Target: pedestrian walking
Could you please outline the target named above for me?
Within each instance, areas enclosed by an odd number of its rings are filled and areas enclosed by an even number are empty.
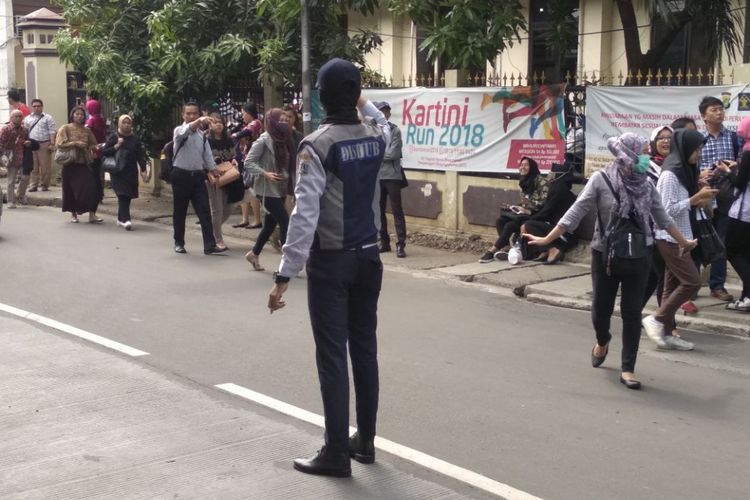
[[[213,182],[207,181],[207,186],[214,237],[216,241],[216,246],[222,249],[227,249],[223,236],[222,226],[228,219],[234,206],[243,199],[245,192],[244,185],[241,177],[221,187],[219,182]],[[228,135],[224,118],[218,113],[211,113],[208,132],[208,142],[217,168],[221,165],[230,165],[239,172],[239,164],[236,156],[234,144]]]
[[[101,114],[101,105],[98,99],[94,96],[90,96],[85,105],[88,116],[85,123],[87,128],[91,130],[98,144],[104,144],[107,138],[107,128],[106,121]],[[97,186],[100,202],[103,201],[104,193],[103,189],[104,185],[104,173],[101,167],[101,151],[97,151],[92,161],[91,168],[94,170],[97,181]]]
[[[699,106],[699,111],[706,127],[704,135],[706,139],[705,145],[701,154],[700,167],[702,178],[709,182],[712,187],[718,187],[719,174],[722,170],[736,167],[739,152],[741,148],[739,139],[736,132],[728,130],[723,124],[725,116],[725,110],[723,102],[719,98],[708,96],[703,98]],[[711,263],[710,268],[709,281],[710,295],[720,301],[731,302],[735,299],[725,289],[727,258],[720,258]],[[714,200],[711,207],[713,227],[723,242],[726,238],[729,218],[727,212],[730,207],[718,203]]]
[[[61,127],[56,136],[56,154],[55,159],[62,167],[62,189],[63,195],[62,212],[71,212],[71,222],[79,223],[78,215],[89,212],[89,223],[100,223],[104,220],[97,216],[96,212],[101,199],[99,191],[98,174],[92,166],[98,146],[97,141],[91,130],[84,126],[85,116],[85,111],[81,106],[76,106],[71,110],[69,123]]]
[[[56,123],[51,115],[44,113],[42,99],[35,99],[31,101],[32,113],[24,119],[24,125],[29,131],[30,140],[36,143],[32,149],[33,169],[30,176],[29,191],[34,192],[38,190],[47,191],[51,183],[52,167],[52,155],[55,149],[56,131]],[[19,186],[19,193],[23,188]]]
[[[132,224],[130,210],[131,200],[139,197],[139,182],[138,178],[139,172],[145,183],[149,178],[149,173],[145,150],[139,138],[133,134],[133,118],[126,114],[119,117],[117,123],[117,131],[108,138],[102,151],[102,157],[115,157],[118,165],[118,171],[110,173],[111,186],[118,199],[118,214],[117,225],[128,231],[132,230]]]
[[[206,183],[207,175],[218,177],[212,153],[207,138],[199,129],[210,121],[209,117],[201,117],[198,104],[194,102],[187,102],[182,109],[183,124],[175,128],[173,136],[174,146],[173,167],[170,173],[170,181],[173,192],[173,215],[174,249],[176,253],[185,254],[185,225],[188,207],[191,203],[199,220],[202,232],[204,249],[206,255],[224,252],[226,248],[217,247],[213,232]]]
[[[376,339],[377,307],[383,272],[377,244],[379,215],[378,174],[389,137],[388,126],[384,116],[368,100],[360,98],[361,73],[351,62],[333,58],[320,68],[316,82],[326,116],[318,130],[304,139],[297,154],[298,178],[295,190],[297,204],[292,214],[288,236],[268,304],[271,313],[285,306],[283,298],[289,283],[307,262],[308,290],[308,305],[316,348],[316,357],[325,417],[325,445],[314,457],[294,460],[294,468],[305,473],[344,477],[351,475],[350,457],[362,463],[373,463],[379,388]],[[349,439],[349,385],[347,355],[347,342],[351,359],[356,399],[357,432]],[[362,124],[357,114],[357,107],[367,120]]]
[[[380,215],[381,219],[380,238],[380,252],[391,252],[390,237],[387,224],[386,209],[388,200],[390,200],[391,211],[393,216],[397,239],[396,246],[396,257],[405,259],[406,229],[405,218],[402,203],[401,190],[408,186],[401,163],[402,155],[402,138],[400,129],[393,122],[388,122],[391,136],[391,140],[385,153],[379,176],[380,181]],[[385,101],[372,103],[384,114],[386,120],[390,119],[391,111],[389,103]]]
[[[745,117],[741,122],[738,128],[738,132],[744,140],[743,151],[738,169],[732,180],[736,195],[728,213],[729,219],[726,242],[727,256],[729,261],[739,276],[742,282],[742,292],[738,300],[726,305],[727,309],[744,312],[750,312],[750,117]]]
[[[698,163],[705,138],[700,132],[689,129],[677,129],[672,137],[672,145],[670,153],[664,161],[657,186],[662,205],[674,221],[683,239],[693,240],[692,222],[695,218],[696,208],[708,206],[717,191],[706,186],[699,189],[699,176]],[[665,264],[664,288],[660,306],[654,314],[643,319],[643,326],[648,336],[661,349],[692,350],[695,346],[675,334],[675,312],[700,289],[700,274],[691,256],[683,253],[681,240],[670,233],[657,229],[655,233],[656,246]]]
[[[7,170],[7,192],[8,209],[16,209],[16,199],[19,198],[19,202],[23,202],[23,197],[22,193],[16,193],[16,183],[19,177],[23,177],[24,145],[31,145],[28,135],[28,131],[23,125],[23,113],[17,109],[10,112],[10,120],[0,131],[0,154],[2,155],[3,163]]]
[[[620,382],[630,389],[641,389],[641,384],[634,375],[640,336],[642,301],[649,271],[649,262],[653,238],[649,229],[652,220],[657,227],[663,228],[678,241],[682,252],[691,249],[696,243],[685,240],[662,206],[658,193],[646,175],[649,165],[647,152],[648,140],[635,134],[626,133],[608,140],[608,148],[616,159],[591,177],[574,204],[559,221],[556,227],[543,238],[525,234],[531,245],[548,245],[567,231],[574,231],[587,214],[593,211],[597,216],[593,238],[591,242],[592,260],[591,266],[593,291],[592,320],[596,336],[596,344],[591,352],[592,366],[597,367],[604,362],[608,353],[612,336],[610,331],[611,321],[618,290],[621,292],[622,344]],[[610,238],[614,231],[613,222],[628,221],[640,234],[636,233],[636,248],[632,248],[632,258],[614,257],[610,252]],[[643,248],[637,248],[639,239]]]
[[[256,176],[254,191],[266,211],[263,221],[263,227],[252,249],[245,255],[255,271],[265,270],[260,264],[259,255],[278,225],[280,229],[279,240],[282,246],[286,240],[289,218],[285,203],[288,190],[289,173],[294,171],[295,152],[291,129],[288,122],[288,117],[281,109],[273,108],[265,114],[265,131],[253,144],[245,160],[244,168]]]
[[[257,140],[263,131],[263,127],[261,122],[258,118],[259,114],[255,103],[249,102],[244,105],[242,109],[242,119],[245,126],[242,130],[231,135],[232,139],[237,141],[237,146],[239,153],[239,163],[244,166],[244,161],[254,141]],[[240,223],[234,225],[233,227],[238,228],[258,229],[262,227],[260,202],[256,196],[254,191],[253,186],[248,186],[243,200],[240,205],[242,214],[242,219]],[[253,218],[252,225],[250,222],[250,217],[251,213]]]

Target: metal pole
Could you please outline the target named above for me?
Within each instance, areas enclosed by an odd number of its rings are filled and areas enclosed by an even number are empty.
[[[303,110],[303,131],[304,135],[309,135],[312,131],[311,96],[311,82],[310,63],[309,40],[309,21],[308,4],[307,0],[301,0],[302,13],[301,14],[301,34],[302,48],[301,52],[302,66],[302,88]]]

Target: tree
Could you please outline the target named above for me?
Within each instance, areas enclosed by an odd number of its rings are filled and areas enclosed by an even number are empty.
[[[299,13],[292,8],[299,0],[56,0],[71,28],[60,32],[55,40],[61,59],[84,73],[89,88],[133,115],[144,140],[168,138],[175,107],[186,98],[213,97],[223,91],[230,82],[272,78],[294,82],[300,79]],[[338,1],[312,0],[314,7],[315,60],[319,62],[334,56],[340,56],[364,63],[364,53],[383,43],[378,36],[365,31],[348,38],[339,18],[349,7],[370,12],[377,4],[377,0],[356,0]]]
[[[636,6],[633,0],[615,0],[623,27],[628,68],[634,72],[640,70],[644,72],[657,67],[669,48],[683,28],[691,24],[696,33],[705,33],[705,50],[710,61],[715,61],[722,47],[731,61],[735,60],[741,43],[739,10],[733,9],[731,0],[685,0],[681,2],[670,0],[641,0],[639,5],[647,9],[652,18],[661,18],[668,27],[656,34],[655,41],[649,50],[644,53],[641,46],[641,38],[636,16]]]
[[[518,0],[390,0],[389,7],[396,14],[409,16],[415,23],[425,30],[427,35],[420,47],[431,62],[441,60],[448,68],[484,70],[488,61],[493,64],[498,53],[513,45],[513,39],[520,41],[520,32],[528,29],[523,8]]]

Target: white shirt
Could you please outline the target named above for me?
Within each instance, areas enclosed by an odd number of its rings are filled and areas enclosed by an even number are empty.
[[[31,114],[24,118],[23,125],[28,129],[30,129],[30,138],[39,142],[50,141],[50,136],[56,133],[56,125],[54,120],[50,114],[42,113],[41,115]]]

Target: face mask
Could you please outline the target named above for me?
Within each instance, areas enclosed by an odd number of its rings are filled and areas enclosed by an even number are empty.
[[[646,173],[648,171],[650,163],[650,159],[649,155],[645,154],[638,155],[638,162],[634,165],[634,169],[637,173],[642,174]]]

